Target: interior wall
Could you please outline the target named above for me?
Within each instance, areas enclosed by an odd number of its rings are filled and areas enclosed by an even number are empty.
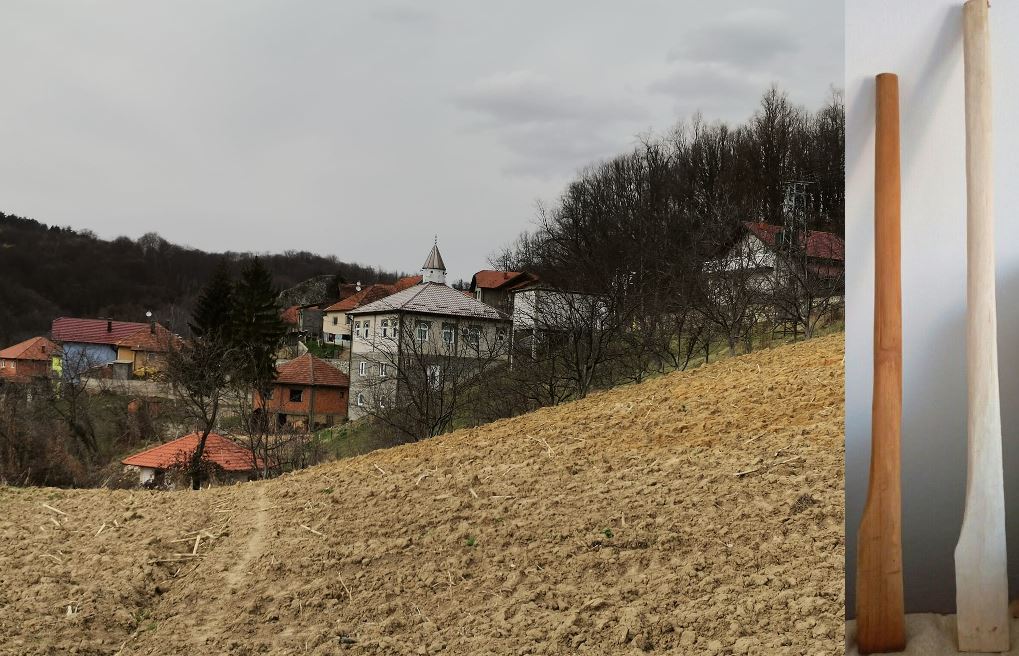
[[[951,0],[856,0],[846,3],[847,196],[846,451],[846,538],[847,613],[854,616],[857,530],[865,498],[869,465],[873,300],[873,217],[874,75],[887,71],[899,74],[902,164],[902,252],[904,399],[902,443],[904,573],[907,611],[952,612],[955,605],[953,553],[962,519],[966,473],[965,292],[965,155],[961,1]],[[1019,593],[1019,176],[1019,40],[1009,37],[1019,26],[1019,3],[994,2],[991,11],[995,145],[998,333],[1011,592]]]

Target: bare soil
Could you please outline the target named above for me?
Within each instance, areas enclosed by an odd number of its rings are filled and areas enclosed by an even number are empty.
[[[585,400],[429,440],[324,465],[274,480],[194,492],[28,489],[0,487],[0,654],[624,654],[628,653],[814,655],[842,653],[845,648],[843,602],[843,339],[838,335],[761,352],[591,396]]]

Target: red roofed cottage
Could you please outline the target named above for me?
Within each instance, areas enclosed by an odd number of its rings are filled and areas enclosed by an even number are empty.
[[[201,434],[194,432],[167,443],[150,448],[122,460],[122,464],[139,469],[139,484],[163,486],[166,472],[188,462],[197,448]],[[213,464],[217,470],[215,478],[220,482],[233,482],[250,480],[256,477],[263,464],[261,459],[255,458],[250,450],[217,433],[209,433],[203,453],[203,458]]]
[[[321,425],[329,426],[344,419],[347,414],[349,379],[347,375],[327,362],[307,353],[279,366],[278,375],[271,393],[267,399],[262,399],[256,392],[254,396],[254,408],[278,423],[302,424],[306,426]]]

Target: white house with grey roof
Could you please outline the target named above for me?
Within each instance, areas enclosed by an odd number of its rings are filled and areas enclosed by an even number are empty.
[[[446,268],[436,242],[422,265],[422,283],[347,312],[353,320],[353,334],[350,352],[350,388],[349,417],[353,420],[378,411],[380,407],[398,403],[409,394],[399,387],[415,384],[410,369],[421,369],[422,383],[439,389],[447,376],[462,376],[470,363],[485,363],[508,357],[510,322],[507,315],[446,284]]]

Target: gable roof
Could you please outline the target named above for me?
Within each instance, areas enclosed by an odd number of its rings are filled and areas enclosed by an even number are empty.
[[[201,433],[194,432],[163,444],[153,447],[123,459],[121,464],[158,469],[169,469],[190,457],[196,451]],[[209,433],[202,456],[213,462],[226,471],[250,471],[262,466],[261,458],[257,460],[257,465],[253,464],[251,452],[220,434]]]
[[[504,314],[472,297],[440,283],[429,282],[415,286],[353,310],[349,314],[366,314],[383,312],[400,311],[439,315],[471,317],[496,320],[505,319]]]
[[[281,311],[281,320],[288,325],[299,325],[299,315],[300,305],[294,305],[286,308]]]
[[[807,257],[844,261],[844,241],[837,235],[827,232],[808,230],[805,237],[801,232],[800,237],[800,246],[805,245]],[[783,227],[763,222],[743,222],[745,227],[769,247],[776,248],[778,236]]]
[[[488,270],[481,270],[474,274],[472,278],[470,290],[474,290],[478,288],[487,289],[497,289],[515,281],[515,279],[523,275],[523,272]]]
[[[158,352],[169,352],[170,345],[180,339],[160,324],[156,323],[139,330],[119,341],[115,344],[120,347],[126,347],[135,351]]]
[[[34,337],[4,349],[0,351],[0,359],[15,360],[49,361],[53,355],[59,354],[60,350],[58,346],[48,339],[44,337]]]
[[[64,317],[60,317],[53,320],[51,327],[51,336],[54,341],[114,345],[119,341],[128,337],[142,329],[148,330],[149,326],[145,323],[116,321],[101,319],[88,319]]]
[[[307,353],[285,363],[278,368],[278,373],[275,383],[280,384],[288,384],[336,387],[349,387],[349,378],[342,371],[309,353]]]
[[[422,267],[422,269],[436,269],[445,271],[446,269],[443,260],[436,244],[434,244],[425,262]]]

